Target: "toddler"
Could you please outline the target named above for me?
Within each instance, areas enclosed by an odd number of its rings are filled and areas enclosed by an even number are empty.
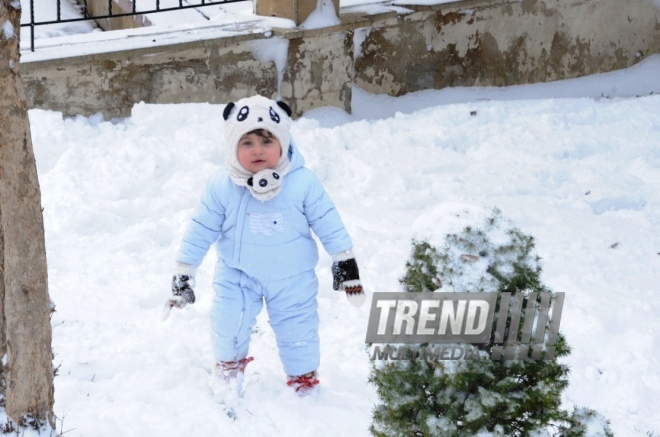
[[[334,205],[316,175],[304,166],[304,160],[291,137],[291,110],[283,101],[276,102],[258,95],[228,104],[223,112],[227,153],[226,170],[211,177],[178,249],[172,287],[173,298],[168,301],[165,308],[180,308],[195,301],[194,288],[196,270],[213,243],[218,253],[213,285],[215,294],[211,314],[212,343],[216,362],[213,372],[221,382],[231,383],[241,376],[251,359],[248,353],[251,332],[265,301],[271,325],[275,333],[280,358],[288,379],[287,384],[302,394],[318,384],[319,347],[317,303],[318,281],[314,270],[318,261],[318,251],[310,230],[314,232],[332,258],[333,289],[345,291],[350,303],[361,305],[365,299],[350,238]]]

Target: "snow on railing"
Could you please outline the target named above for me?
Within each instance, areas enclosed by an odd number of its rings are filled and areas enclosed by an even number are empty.
[[[130,11],[117,13],[113,12],[113,0],[108,0],[107,10],[107,14],[97,15],[90,15],[88,7],[88,0],[83,0],[83,4],[80,7],[80,12],[82,16],[73,18],[62,18],[61,5],[63,0],[56,0],[56,19],[40,21],[35,20],[35,0],[29,0],[30,8],[29,21],[21,23],[21,27],[30,27],[30,50],[34,52],[35,28],[37,26],[88,21],[92,21],[115,18],[138,16],[161,12],[168,12],[201,7],[227,4],[240,2],[249,0],[224,0],[220,1],[208,0],[202,0],[198,3],[192,3],[191,0],[178,0],[178,6],[161,7],[161,0],[156,0],[156,5],[155,9],[137,10],[136,2],[139,0],[126,0],[130,5]]]

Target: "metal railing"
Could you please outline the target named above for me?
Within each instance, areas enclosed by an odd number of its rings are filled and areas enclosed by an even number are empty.
[[[108,13],[104,15],[90,15],[88,11],[88,0],[84,0],[81,6],[81,12],[83,16],[79,18],[67,18],[65,19],[61,17],[61,4],[62,0],[57,0],[56,13],[57,16],[55,20],[41,21],[35,21],[34,12],[34,0],[30,0],[30,21],[26,23],[22,23],[20,27],[30,27],[30,50],[34,52],[35,28],[36,26],[85,21],[93,21],[107,19],[126,17],[138,16],[161,12],[165,12],[210,6],[241,2],[251,0],[224,0],[220,1],[206,0],[202,0],[197,4],[191,4],[186,0],[178,0],[178,6],[172,7],[161,8],[161,0],[156,0],[156,8],[149,10],[142,10],[138,11],[136,4],[137,0],[127,0],[131,6],[131,12],[113,13],[113,0],[107,0],[108,6]]]

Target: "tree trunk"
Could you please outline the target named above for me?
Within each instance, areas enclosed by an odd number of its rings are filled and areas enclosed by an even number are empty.
[[[4,243],[3,232],[1,222],[2,214],[1,205],[0,208],[0,399],[4,399],[5,391],[4,359],[6,352],[6,327],[4,311],[5,294],[4,289]]]
[[[32,143],[23,82],[19,74],[20,3],[16,0],[0,0],[0,225],[4,239],[4,304],[2,308],[5,316],[7,361],[5,366],[6,398],[7,415],[15,422],[20,422],[23,415],[42,420],[48,420],[54,427],[52,410],[54,401],[50,316],[50,303],[47,284],[47,271],[41,198]]]

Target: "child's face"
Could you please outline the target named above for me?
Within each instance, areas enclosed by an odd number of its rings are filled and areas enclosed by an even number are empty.
[[[281,146],[278,140],[267,131],[264,131],[264,136],[257,135],[256,133],[249,133],[242,136],[239,141],[237,151],[238,162],[247,170],[256,173],[265,169],[271,169],[276,167],[281,155]]]

